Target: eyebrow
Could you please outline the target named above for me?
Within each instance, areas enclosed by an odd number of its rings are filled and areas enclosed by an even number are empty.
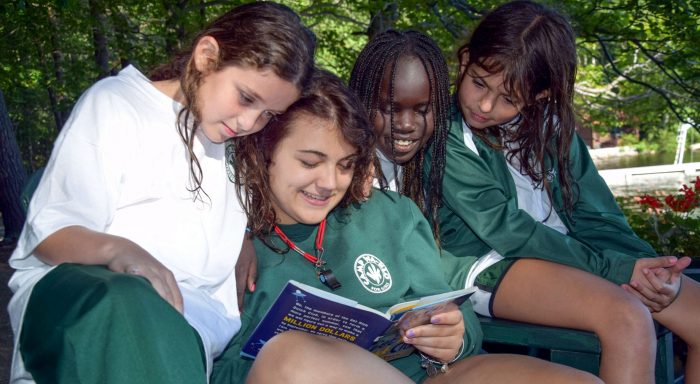
[[[329,156],[328,155],[322,152],[314,150],[300,150],[296,151],[299,153],[310,154],[316,155],[324,159],[325,159]],[[341,159],[341,161],[346,160],[360,156],[356,153],[353,153]]]
[[[313,154],[323,158],[327,158],[328,156],[324,153],[319,151],[313,150],[299,150],[296,152],[307,154]]]
[[[240,91],[244,92],[250,97],[256,101],[265,104],[266,102],[259,94],[244,85],[240,84],[235,84],[236,88]],[[278,110],[266,109],[266,110],[275,114],[281,114],[285,111],[283,110]]]

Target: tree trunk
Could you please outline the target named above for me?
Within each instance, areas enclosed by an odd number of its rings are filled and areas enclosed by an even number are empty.
[[[20,233],[25,220],[25,215],[20,205],[20,197],[22,189],[26,181],[26,173],[21,161],[19,149],[8,113],[6,107],[2,91],[0,89],[0,212],[2,212],[2,216],[5,232],[5,237],[3,241],[7,242],[16,240]]]
[[[89,1],[90,9],[90,14],[93,21],[92,33],[94,50],[94,55],[99,74],[98,78],[100,79],[110,75],[110,55],[108,46],[107,27],[107,19],[101,6],[96,0]]]

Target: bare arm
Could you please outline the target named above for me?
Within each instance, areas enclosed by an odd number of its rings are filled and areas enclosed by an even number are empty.
[[[240,253],[235,268],[239,312],[243,312],[245,290],[248,289],[251,293],[255,291],[255,283],[257,276],[257,259],[252,238],[247,232],[243,237],[243,241]]]
[[[125,273],[142,276],[148,280],[162,297],[182,313],[183,309],[182,297],[172,272],[139,245],[125,238],[95,231],[79,226],[70,226],[53,233],[39,244],[34,251],[35,255],[47,264],[54,265],[66,262],[93,265],[105,265],[114,272]]]

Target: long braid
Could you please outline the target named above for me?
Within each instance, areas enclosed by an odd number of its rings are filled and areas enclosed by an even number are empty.
[[[436,242],[439,244],[439,222],[438,211],[442,201],[442,179],[444,175],[447,133],[450,122],[449,72],[442,52],[432,39],[418,31],[408,31],[402,32],[390,30],[379,35],[369,42],[358,57],[350,77],[349,85],[358,95],[369,112],[370,121],[374,121],[380,102],[379,97],[382,81],[385,71],[390,70],[390,126],[393,140],[395,130],[394,111],[394,82],[397,62],[404,57],[415,57],[421,62],[428,75],[430,90],[430,107],[433,111],[434,131],[425,148],[405,164],[401,181],[397,180],[399,193],[413,199],[431,224]],[[387,182],[381,171],[381,167],[377,167],[377,177],[382,188],[386,188]],[[431,148],[430,164],[424,164],[427,148]],[[427,175],[423,170],[427,167]],[[394,164],[396,174],[396,161]]]

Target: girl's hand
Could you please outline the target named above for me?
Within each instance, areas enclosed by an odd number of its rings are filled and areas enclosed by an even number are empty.
[[[255,284],[257,277],[257,259],[252,238],[247,232],[244,237],[241,249],[235,268],[238,303],[239,310],[242,314],[243,310],[245,292],[246,288],[251,292],[255,292]]]
[[[660,312],[674,301],[680,289],[681,273],[690,264],[690,258],[686,257],[679,259],[673,256],[663,256],[661,257],[640,259],[636,262],[630,284],[622,284],[623,289],[635,295],[649,308],[651,312]]]
[[[34,251],[39,259],[50,265],[56,265],[67,262],[90,265],[106,265],[111,271],[142,276],[150,282],[159,295],[181,313],[183,312],[183,300],[179,288],[172,272],[162,264],[143,248],[134,242],[126,238],[101,232],[78,226],[70,226],[59,230],[50,235],[39,244]]]
[[[112,251],[115,254],[107,264],[107,267],[114,272],[123,273],[141,276],[147,279],[160,296],[173,306],[178,312],[183,313],[183,301],[182,296],[174,276],[172,272],[145,250],[136,244],[126,239],[120,238],[116,238],[124,241],[117,241],[118,245],[113,246],[119,248]]]
[[[449,303],[441,309],[430,314],[429,323],[417,326],[404,330],[404,342],[413,345],[420,351],[436,360],[444,362],[450,362],[457,356],[462,344],[465,331],[462,313],[455,304]]]

